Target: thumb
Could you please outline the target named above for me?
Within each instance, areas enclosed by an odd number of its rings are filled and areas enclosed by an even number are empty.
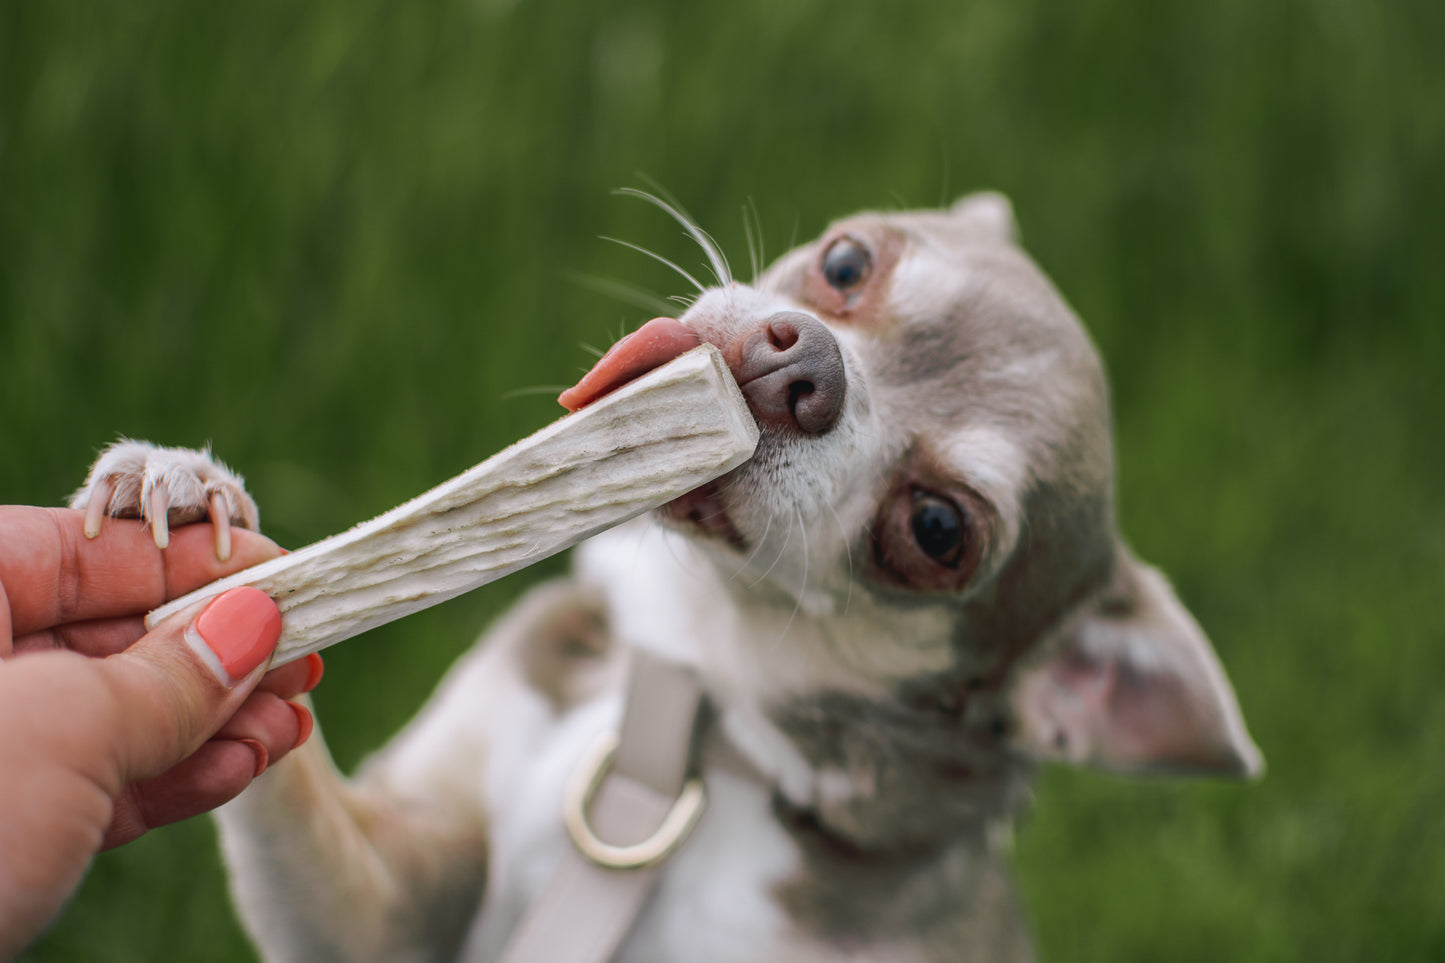
[[[213,598],[200,609],[188,609],[166,620],[125,651],[104,660],[99,666],[120,709],[115,748],[122,784],[155,777],[191,755],[237,711],[265,672],[281,630],[281,614],[273,601],[255,587],[238,587]]]

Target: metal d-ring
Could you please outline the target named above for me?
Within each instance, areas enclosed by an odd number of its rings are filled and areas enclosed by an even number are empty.
[[[564,823],[575,845],[588,860],[604,868],[622,870],[642,869],[658,864],[672,854],[694,828],[705,806],[706,792],[700,777],[689,778],[656,832],[641,842],[625,846],[609,844],[600,839],[592,828],[588,814],[599,790],[609,771],[618,746],[618,736],[607,731],[589,749],[568,785],[563,804]]]

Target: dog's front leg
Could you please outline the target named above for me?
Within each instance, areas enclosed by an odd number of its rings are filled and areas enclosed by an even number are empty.
[[[385,767],[374,767],[352,782],[342,779],[317,732],[310,741],[260,777],[248,790],[217,813],[234,896],[249,933],[268,960],[414,961],[453,958],[481,898],[487,866],[485,827],[480,809],[445,791],[431,796],[425,783],[398,787]]]
[[[464,787],[437,785],[451,769],[440,763],[430,772],[407,772],[404,780],[380,763],[351,783],[335,770],[318,731],[307,745],[289,754],[225,809],[219,817],[236,893],[246,925],[268,958],[280,960],[419,960],[452,957],[478,902],[487,869],[481,803]],[[217,557],[229,556],[232,526],[256,530],[259,514],[240,477],[205,452],[123,440],[104,450],[70,505],[86,512],[86,534],[97,535],[107,515],[138,517],[151,526],[158,547],[168,545],[170,528],[209,518],[215,529]],[[453,749],[452,758],[465,771],[476,772],[481,762],[468,758],[469,744]]]
[[[218,813],[223,844],[232,877],[232,889],[248,929],[268,960],[453,960],[481,904],[490,860],[488,835],[499,793],[506,794],[562,712],[621,680],[622,651],[611,643],[599,597],[577,581],[560,580],[535,587],[452,668],[424,710],[348,782],[333,767],[318,732]]]

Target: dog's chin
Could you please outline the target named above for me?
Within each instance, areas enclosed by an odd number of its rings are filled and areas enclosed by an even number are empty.
[[[720,479],[705,484],[677,498],[658,509],[656,515],[668,526],[700,541],[725,545],[739,552],[746,550],[747,541],[729,517],[721,495],[722,485]]]

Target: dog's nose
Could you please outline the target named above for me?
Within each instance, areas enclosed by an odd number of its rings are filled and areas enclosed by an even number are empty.
[[[821,321],[800,312],[782,312],[772,315],[741,338],[741,347],[732,360],[732,371],[758,422],[810,434],[823,434],[835,426],[842,409],[846,391],[846,375],[841,352],[835,337]]]

